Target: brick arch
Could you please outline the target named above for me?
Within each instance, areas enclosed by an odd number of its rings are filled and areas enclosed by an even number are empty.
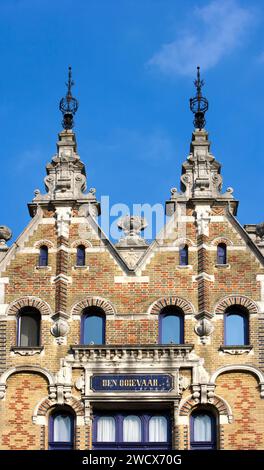
[[[79,240],[75,240],[71,245],[71,248],[76,248],[80,245],[82,245],[86,248],[92,247],[92,243],[88,240],[82,239],[77,239]]]
[[[194,314],[194,309],[192,304],[186,300],[182,298],[174,296],[169,296],[171,297],[167,297],[161,298],[152,303],[148,310],[148,313],[153,314],[159,314],[161,310],[165,307],[170,306],[175,306],[181,309],[186,314]]]
[[[71,312],[73,314],[81,315],[83,310],[89,307],[93,307],[93,306],[101,308],[105,313],[107,315],[115,314],[117,312],[116,311],[112,303],[111,303],[107,300],[100,297],[89,297],[79,302],[72,307]]]
[[[234,245],[233,241],[228,238],[227,238],[223,236],[224,237],[216,237],[216,238],[212,240],[210,244],[214,246],[218,245],[219,243],[223,243],[227,245],[227,246]]]
[[[54,385],[55,381],[54,374],[47,369],[39,366],[27,365],[21,365],[23,366],[19,366],[13,367],[5,371],[0,377],[0,385],[6,385],[6,383],[10,376],[14,374],[21,373],[35,373],[39,374],[43,376],[47,379],[49,386]]]
[[[180,238],[176,239],[173,243],[173,246],[178,246],[187,245],[189,247],[196,246],[195,242],[189,238],[186,238],[182,237],[184,238]]]
[[[74,397],[70,397],[70,398],[66,400],[66,402],[62,404],[57,402],[55,402],[48,397],[46,397],[39,403],[38,403],[34,410],[33,417],[35,421],[37,417],[42,416],[46,417],[49,411],[53,408],[57,406],[61,406],[66,405],[70,407],[74,412],[76,416],[84,416],[84,405],[81,401]]]
[[[216,313],[224,314],[228,307],[235,305],[239,305],[247,309],[247,311],[251,314],[255,314],[259,313],[259,311],[258,307],[254,301],[247,297],[242,295],[231,295],[225,297],[218,302],[215,308],[215,313],[218,314]]]
[[[7,315],[17,315],[19,311],[23,308],[28,306],[36,308],[41,314],[42,315],[49,315],[53,314],[51,308],[48,303],[39,298],[32,296],[28,296],[17,299],[10,304],[7,310]]]
[[[214,395],[211,399],[210,397],[210,402],[205,405],[205,406],[209,406],[214,407],[217,411],[219,415],[224,415],[228,417],[229,421],[231,420],[232,414],[231,408],[226,401],[217,395]],[[197,404],[197,400],[191,396],[190,396],[180,405],[179,412],[179,416],[189,416],[191,413],[196,407],[201,405],[200,401]]]
[[[33,247],[38,249],[42,246],[47,246],[49,248],[54,248],[54,243],[51,241],[47,239],[43,239],[38,241],[33,245],[35,246]]]

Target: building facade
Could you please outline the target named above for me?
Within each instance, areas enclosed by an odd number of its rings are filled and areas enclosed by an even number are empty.
[[[85,168],[77,152],[76,138],[72,128],[72,118],[78,106],[71,94],[71,76],[67,96],[61,107],[64,117],[64,128],[59,135],[56,154],[46,168],[45,195],[38,190],[28,208],[32,219],[23,232],[9,248],[6,244],[12,234],[5,225],[0,228],[0,449],[6,449],[213,449],[264,449],[264,227],[253,225],[241,226],[236,217],[238,203],[234,198],[232,189],[222,190],[221,166],[210,152],[210,144],[203,120],[205,110],[198,76],[195,115],[195,124],[189,154],[182,166],[181,190],[172,189],[170,198],[165,204],[168,222],[156,239],[148,244],[141,234],[146,224],[142,218],[130,216],[120,219],[119,225],[123,233],[118,243],[114,244],[102,231],[98,223],[100,206],[93,188],[87,192]]]

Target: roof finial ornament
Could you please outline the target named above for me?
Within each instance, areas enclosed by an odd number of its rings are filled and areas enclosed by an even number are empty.
[[[78,108],[78,103],[77,99],[72,96],[71,89],[74,84],[74,80],[73,82],[72,77],[71,67],[69,65],[68,74],[68,82],[66,83],[67,89],[67,93],[65,97],[60,100],[59,108],[63,115],[63,119],[62,124],[64,129],[67,130],[72,129],[74,125],[74,122],[73,117],[76,112]]]
[[[195,97],[190,99],[190,108],[193,113],[194,113],[195,117],[193,122],[195,127],[199,129],[199,130],[203,129],[206,123],[205,118],[205,114],[208,109],[209,105],[208,100],[204,97],[202,95],[202,88],[204,84],[204,81],[200,79],[200,68],[198,65],[197,70],[197,77],[195,81],[194,80],[194,84],[197,90],[196,96]]]

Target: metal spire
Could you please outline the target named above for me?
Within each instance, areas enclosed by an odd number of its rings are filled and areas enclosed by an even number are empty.
[[[71,89],[74,84],[74,80],[73,82],[72,77],[71,67],[69,65],[68,74],[68,82],[66,83],[67,89],[67,93],[65,97],[60,100],[59,108],[63,115],[63,119],[62,124],[64,129],[72,129],[74,125],[74,122],[73,117],[76,112],[78,108],[78,103],[77,99],[72,96]]]
[[[195,117],[193,122],[195,127],[199,129],[200,130],[204,127],[206,122],[205,119],[205,114],[208,109],[209,105],[208,100],[204,97],[202,95],[202,88],[204,84],[204,81],[200,79],[200,68],[198,65],[197,70],[197,77],[195,81],[194,80],[194,84],[197,90],[196,95],[195,97],[190,99],[190,108],[193,113],[194,113]]]

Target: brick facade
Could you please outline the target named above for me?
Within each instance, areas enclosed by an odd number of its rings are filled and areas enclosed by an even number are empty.
[[[175,448],[190,449],[190,417],[194,410],[209,410],[216,417],[217,447],[223,449],[263,449],[264,414],[263,307],[264,258],[258,246],[238,223],[235,217],[237,203],[231,194],[222,193],[215,189],[205,195],[189,193],[188,185],[196,183],[183,178],[186,191],[173,196],[167,206],[173,206],[169,229],[162,239],[142,248],[142,254],[132,269],[118,248],[102,236],[93,211],[99,206],[93,194],[75,193],[63,195],[53,187],[48,196],[37,195],[29,207],[33,219],[15,244],[1,252],[0,267],[1,304],[0,309],[0,417],[0,449],[49,449],[49,420],[55,408],[71,410],[75,421],[74,445],[76,449],[89,449],[92,445],[92,424],[97,410],[152,410],[169,413],[172,426],[172,444]],[[173,378],[173,391],[161,391],[104,393],[91,390],[90,379],[93,374],[148,374],[152,372],[171,374]],[[226,312],[231,306],[243,309],[249,324],[249,344],[225,347],[224,326]],[[160,315],[164,308],[179,308],[184,318],[184,344],[162,345],[160,337]],[[83,314],[93,307],[99,308],[105,316],[105,345],[81,345],[81,324]],[[39,312],[41,318],[39,347],[22,347],[18,341],[18,320],[20,313],[29,307]],[[71,152],[73,171],[84,173],[77,158],[75,137],[72,131],[63,131],[59,136],[57,171],[61,152]],[[197,131],[193,134],[192,147],[193,162],[202,149],[209,165],[213,165],[206,131]],[[185,227],[184,241],[173,219],[181,203],[185,208],[183,220]],[[188,245],[189,254],[188,265],[179,266],[180,241]],[[217,246],[224,242],[227,248],[227,262],[223,265],[217,263]],[[76,251],[79,244],[85,245],[86,255],[85,266],[76,266]],[[49,248],[48,266],[39,267],[39,251],[42,244]],[[186,166],[182,176],[189,174]],[[126,254],[132,255],[129,246]]]

